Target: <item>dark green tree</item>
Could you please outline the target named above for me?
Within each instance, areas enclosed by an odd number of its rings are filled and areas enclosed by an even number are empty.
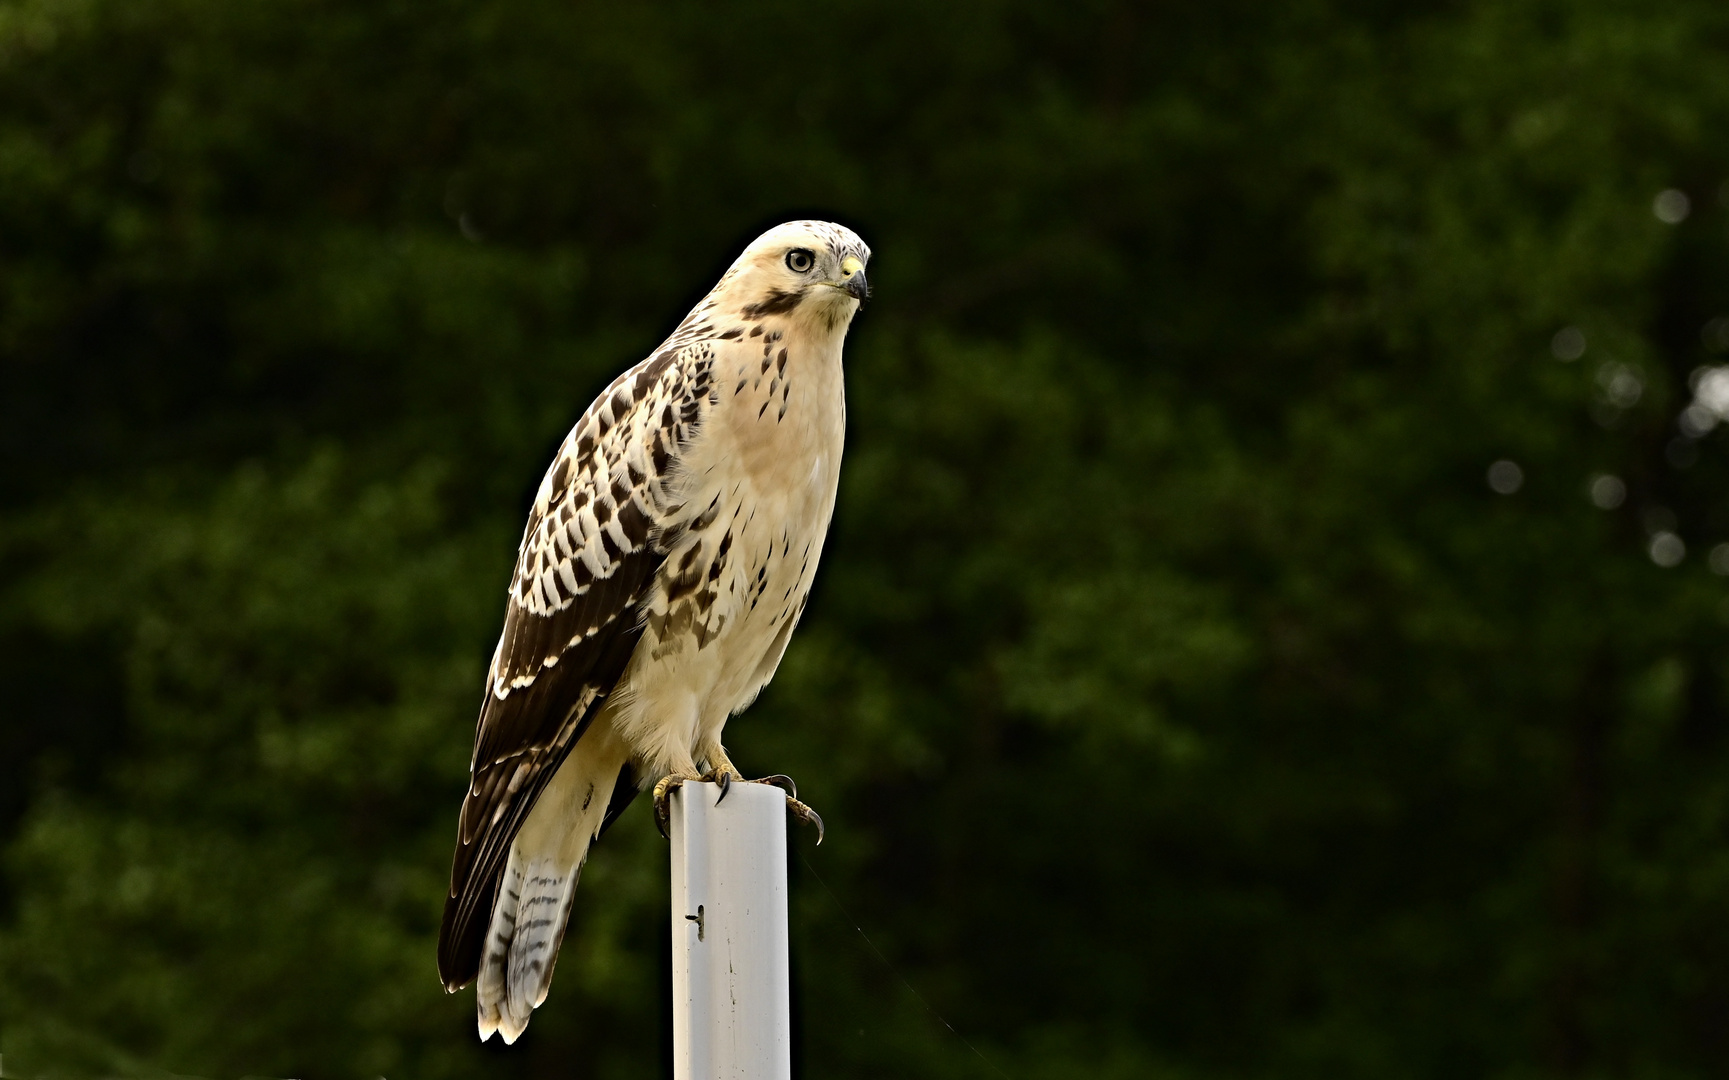
[[[1714,1077],[1729,1046],[1729,587],[1729,449],[1705,406],[1676,421],[1729,342],[1729,12],[1692,0],[1657,8],[1600,0],[1511,3],[636,5],[509,0],[335,3],[330,0],[13,0],[0,4],[0,1041],[6,1075],[640,1076],[662,1068],[666,850],[639,809],[606,838],[586,873],[555,991],[519,1046],[478,1045],[469,998],[440,992],[432,948],[476,704],[525,507],[557,439],[612,374],[645,355],[761,227],[808,214],[846,221],[874,246],[876,295],[849,342],[850,439],[840,505],[817,593],[776,683],[728,732],[742,768],[792,773],[830,825],[821,850],[800,837],[793,870],[799,1068],[810,1077]]]

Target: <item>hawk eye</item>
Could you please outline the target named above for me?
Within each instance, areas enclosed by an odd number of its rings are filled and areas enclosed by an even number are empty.
[[[807,273],[814,265],[814,253],[807,249],[793,249],[786,255],[786,264],[788,268],[797,273]]]

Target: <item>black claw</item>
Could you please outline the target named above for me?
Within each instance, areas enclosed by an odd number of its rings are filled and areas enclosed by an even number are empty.
[[[797,790],[795,782],[788,776],[779,774],[762,778],[759,782],[779,787],[795,800],[797,799]]]
[[[722,770],[717,777],[716,782],[721,790],[715,804],[717,807],[726,797],[729,792],[732,779],[730,772]]]
[[[670,782],[663,780],[665,787],[656,786],[656,794],[653,800],[654,814],[657,828],[664,840],[670,838],[668,826],[670,817],[669,808],[670,797],[672,792],[682,786],[682,780],[675,782]]]
[[[788,810],[798,821],[815,825],[818,831],[817,846],[821,844],[825,834],[824,824],[820,816],[814,809],[794,798],[788,797],[787,802]]]

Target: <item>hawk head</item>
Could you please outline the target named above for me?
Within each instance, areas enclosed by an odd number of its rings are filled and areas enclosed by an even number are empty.
[[[870,292],[865,270],[871,251],[855,233],[841,225],[819,221],[796,221],[777,226],[754,240],[734,263],[715,290],[719,307],[736,311],[745,320],[757,320],[773,314],[822,320],[832,327],[846,325]]]

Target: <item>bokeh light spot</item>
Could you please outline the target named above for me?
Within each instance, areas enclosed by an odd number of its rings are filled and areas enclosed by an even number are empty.
[[[1717,423],[1720,417],[1712,410],[1696,402],[1683,409],[1677,420],[1680,431],[1690,439],[1698,439],[1709,433]]]
[[[1696,370],[1690,379],[1696,403],[1714,413],[1719,420],[1729,418],[1729,366],[1707,366]]]
[[[1608,402],[1618,408],[1623,409],[1629,408],[1641,399],[1643,388],[1642,380],[1632,369],[1624,364],[1611,362],[1601,365],[1596,374],[1596,379]]]
[[[1567,362],[1576,361],[1584,355],[1587,343],[1584,333],[1577,326],[1567,326],[1556,332],[1551,341],[1551,352],[1556,359]]]
[[[1601,474],[1592,479],[1589,488],[1589,496],[1593,504],[1601,509],[1612,510],[1621,506],[1626,496],[1626,486],[1620,478],[1609,474]]]
[[[1652,537],[1647,550],[1651,559],[1659,567],[1672,568],[1680,564],[1685,556],[1685,545],[1679,536],[1672,532],[1662,531]]]
[[[1681,190],[1672,188],[1660,192],[1653,201],[1652,209],[1655,216],[1662,222],[1672,225],[1678,224],[1687,218],[1691,209],[1689,197]]]
[[[1729,543],[1719,543],[1710,550],[1708,557],[1708,564],[1711,571],[1719,576],[1729,576]]]
[[[1518,491],[1523,484],[1524,476],[1522,469],[1514,462],[1503,459],[1495,462],[1488,468],[1487,481],[1492,490],[1503,495],[1510,495]]]

